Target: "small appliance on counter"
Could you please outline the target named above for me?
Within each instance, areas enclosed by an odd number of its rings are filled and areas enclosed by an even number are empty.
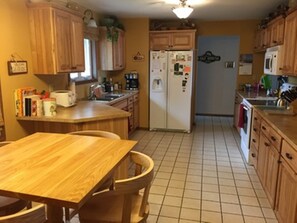
[[[139,85],[138,78],[139,75],[138,74],[136,71],[132,71],[132,72],[125,74],[126,84],[126,90],[138,90]]]
[[[58,90],[50,93],[50,98],[54,98],[56,99],[56,103],[58,106],[69,107],[75,105],[76,101],[76,94],[69,90]]]

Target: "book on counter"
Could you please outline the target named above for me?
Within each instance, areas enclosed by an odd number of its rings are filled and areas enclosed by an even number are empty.
[[[16,115],[17,117],[30,116],[38,116],[42,115],[42,108],[39,107],[42,106],[41,100],[39,95],[36,95],[36,89],[32,87],[27,87],[23,88],[15,89],[14,93],[15,101],[15,109]]]

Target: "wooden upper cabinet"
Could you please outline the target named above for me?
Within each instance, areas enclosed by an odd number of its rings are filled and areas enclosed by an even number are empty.
[[[271,31],[270,36],[270,42],[269,46],[271,47],[273,46],[282,45],[284,41],[284,35],[285,21],[284,17],[280,16],[273,20],[269,25]]]
[[[196,30],[174,30],[169,31],[150,31],[150,49],[153,50],[190,50],[195,49],[195,43],[196,39],[195,36]]]
[[[283,74],[297,74],[297,69],[295,63],[296,42],[297,32],[297,11],[294,11],[287,16],[285,20],[285,32],[284,36],[283,55]]]
[[[280,16],[271,21],[270,23],[269,21],[267,28],[263,29],[258,29],[255,34],[254,46],[254,50],[257,51],[264,51],[269,47],[277,46],[278,45],[282,45],[284,42],[284,37],[285,21],[284,17]]]
[[[108,37],[107,33],[108,31],[106,27],[99,27],[99,33],[100,31],[99,40],[100,62],[100,69],[105,71],[122,70],[125,68],[125,33],[124,31],[120,29],[116,29],[118,33],[118,37],[117,40],[113,40],[109,38]]]
[[[84,61],[83,24],[81,15],[66,8],[49,3],[28,3],[30,24],[31,40],[31,44],[33,59],[33,70],[35,74],[54,74],[76,72],[84,72]]]

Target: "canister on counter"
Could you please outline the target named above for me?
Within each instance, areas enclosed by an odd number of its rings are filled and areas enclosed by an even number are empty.
[[[55,116],[56,114],[56,99],[54,98],[45,98],[47,99],[43,99],[43,108],[44,116],[51,117]]]

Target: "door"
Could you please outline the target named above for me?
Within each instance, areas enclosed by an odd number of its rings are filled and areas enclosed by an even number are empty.
[[[206,63],[198,61],[197,77],[196,84],[196,114],[219,115],[234,115],[234,105],[236,84],[239,56],[239,48],[240,38],[237,36],[200,36],[198,39],[198,57],[206,53],[204,52],[211,51],[215,56],[220,56],[220,60],[210,63]],[[226,62],[235,62],[235,67],[226,68]]]
[[[193,56],[193,51],[168,51],[168,87],[167,110],[167,128],[172,129],[183,130],[188,132],[190,131],[191,113],[192,81]]]
[[[165,129],[167,124],[166,121],[166,110],[167,88],[167,52],[157,51],[151,51],[150,54],[150,129],[156,129],[161,128]]]

